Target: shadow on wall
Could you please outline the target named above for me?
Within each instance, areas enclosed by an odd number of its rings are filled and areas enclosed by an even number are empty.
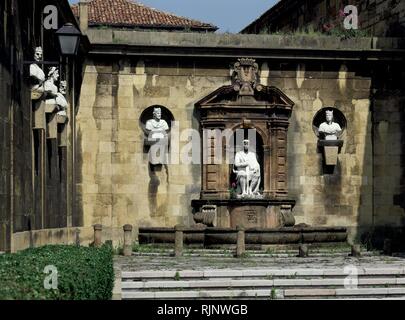
[[[383,249],[385,240],[390,240],[393,251],[405,251],[405,245],[405,128],[403,124],[405,120],[405,83],[404,74],[400,71],[404,69],[403,62],[394,62],[390,64],[385,64],[373,69],[372,86],[374,93],[370,94],[372,121],[373,173],[374,177],[373,194],[373,227],[361,237],[363,242],[367,243],[369,247]]]
[[[148,187],[148,193],[149,209],[151,217],[163,217],[167,211],[168,205],[168,198],[167,200],[169,185],[169,172],[168,165],[164,164],[155,164],[148,163],[148,171],[150,179]],[[160,204],[158,201],[158,196],[159,188],[162,184],[161,193],[165,194],[165,199]],[[163,187],[166,190],[162,191]]]

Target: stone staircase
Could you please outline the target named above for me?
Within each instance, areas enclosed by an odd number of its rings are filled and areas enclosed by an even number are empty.
[[[345,288],[345,279],[349,275],[341,268],[315,269],[308,268],[286,269],[253,269],[249,270],[227,269],[189,270],[123,271],[121,277],[122,299],[237,299],[365,299],[405,299],[405,265],[388,267],[384,266],[380,267],[358,268],[358,283],[357,288],[353,288],[354,283],[347,280],[349,286]]]
[[[116,258],[115,265],[118,271],[117,294],[123,299],[173,299],[177,300],[200,299],[322,299],[398,299],[405,300],[405,259],[401,256],[394,257],[384,256],[376,252],[368,252],[362,249],[361,257],[349,257],[350,247],[342,246],[333,248],[311,248],[309,257],[303,258],[297,257],[298,252],[296,248],[257,250],[248,250],[243,258],[234,258],[234,249],[184,249],[182,258],[173,257],[173,248],[139,247],[131,257]],[[344,269],[356,265],[356,269]],[[352,272],[357,272],[357,276]]]
[[[186,249],[183,253],[183,257],[204,257],[227,258],[234,257],[235,253],[235,250],[225,249]],[[281,258],[296,257],[298,253],[298,249],[284,249],[282,250],[278,249],[276,250],[250,250],[246,251],[246,257],[255,258]],[[347,257],[350,251],[346,248],[333,251],[326,249],[319,248],[315,249],[310,249],[310,257]],[[133,252],[133,256],[152,257],[152,256],[159,257],[170,257],[174,255],[174,249],[166,249],[156,250],[156,249],[152,252]],[[362,256],[376,256],[375,252],[362,251]]]

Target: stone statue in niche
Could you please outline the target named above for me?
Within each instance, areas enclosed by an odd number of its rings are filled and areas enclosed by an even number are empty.
[[[161,108],[157,107],[155,107],[153,113],[153,119],[148,120],[146,123],[146,130],[149,135],[149,140],[158,140],[162,139],[167,138],[168,133],[169,129],[169,126],[166,121],[161,118],[162,116]]]
[[[237,197],[240,198],[256,198],[261,197],[259,190],[260,185],[261,181],[261,174],[260,165],[257,159],[257,156],[255,152],[249,151],[249,140],[243,140],[243,150],[236,153],[233,172],[236,174],[237,183],[240,188],[241,192]]]
[[[67,116],[67,109],[68,105],[67,101],[65,97],[66,93],[66,89],[67,85],[66,81],[60,81],[59,91],[55,99],[56,99],[56,103],[58,107],[58,115]]]
[[[324,140],[338,140],[339,137],[342,132],[342,130],[341,126],[337,123],[333,121],[333,111],[331,110],[327,110],[326,113],[326,122],[323,122],[319,127],[318,131],[320,135],[321,139],[323,136]]]
[[[38,64],[33,62],[30,66],[31,91],[31,99],[33,100],[37,100],[41,98],[43,96],[44,92],[44,88],[45,74]],[[42,47],[35,47],[34,60],[38,62],[42,61],[43,57],[43,52]]]
[[[333,173],[334,169],[338,162],[338,155],[341,151],[343,144],[343,140],[340,140],[340,137],[343,131],[343,130],[340,124],[334,121],[334,115],[333,110],[325,110],[326,121],[320,124],[321,125],[317,128],[318,144],[318,150],[322,151],[324,160],[324,172],[331,174]]]

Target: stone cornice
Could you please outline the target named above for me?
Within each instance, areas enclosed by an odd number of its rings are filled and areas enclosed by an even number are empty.
[[[92,45],[90,54],[97,55],[146,56],[166,56],[226,58],[246,57],[270,59],[272,58],[322,60],[404,60],[405,54],[405,39],[399,38],[362,38],[344,39],[333,37],[290,36],[264,35],[225,34],[166,32],[148,32],[105,29],[90,29],[87,34]]]

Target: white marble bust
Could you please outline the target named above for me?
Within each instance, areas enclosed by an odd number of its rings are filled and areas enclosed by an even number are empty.
[[[149,138],[152,139],[163,139],[166,137],[169,130],[169,126],[165,120],[161,119],[161,108],[157,107],[154,110],[153,115],[153,119],[148,120],[146,123],[146,129],[149,134]]]
[[[40,99],[44,93],[44,88],[43,84],[45,80],[45,74],[38,64],[33,62],[30,66],[30,77],[32,81],[31,90],[31,99],[36,100]],[[41,47],[35,47],[34,60],[38,62],[42,61],[43,55],[43,51]]]
[[[58,113],[60,115],[67,116],[67,109],[68,105],[67,101],[65,97],[66,93],[66,81],[60,81],[60,85],[59,90],[55,99],[59,110]]]
[[[324,135],[324,139],[327,140],[338,140],[339,137],[342,132],[342,130],[339,124],[333,121],[333,111],[327,109],[326,114],[326,122],[323,122],[319,127],[318,131],[319,133]]]
[[[241,191],[241,197],[247,197],[258,196],[260,195],[259,190],[261,179],[260,165],[257,159],[257,156],[255,152],[249,151],[249,140],[243,140],[243,150],[236,153],[235,158],[234,168],[234,172],[237,176],[237,183],[240,187]]]
[[[44,84],[45,91],[47,95],[47,100],[51,100],[50,103],[56,103],[51,99],[55,99],[57,95],[58,91],[58,89],[55,83],[59,78],[59,72],[57,68],[55,67],[51,67],[50,69],[49,67],[48,77]]]

